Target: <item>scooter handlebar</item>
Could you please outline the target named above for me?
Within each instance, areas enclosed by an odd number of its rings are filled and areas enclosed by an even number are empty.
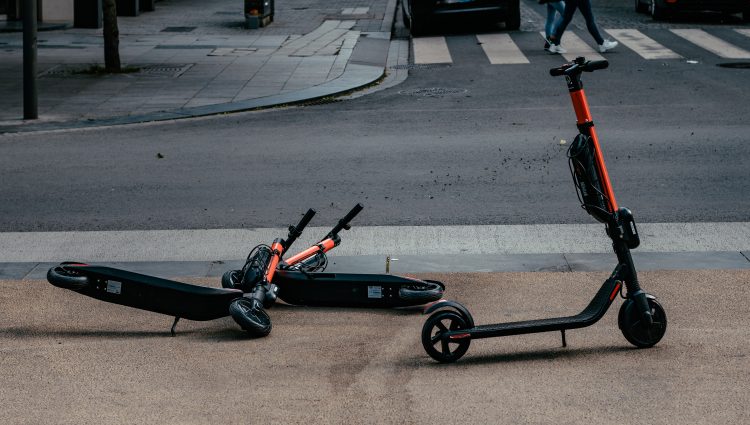
[[[585,61],[585,58],[579,56],[575,61],[565,64],[560,67],[550,69],[550,75],[553,76],[571,75],[582,72],[592,72],[596,70],[607,69],[609,64],[607,60],[593,61]]]
[[[330,238],[334,238],[342,230],[349,230],[351,227],[349,223],[361,212],[364,208],[362,204],[358,203],[346,214],[346,216],[339,220],[338,224],[327,234],[325,239]]]
[[[288,250],[289,248],[296,240],[302,233],[304,229],[309,223],[313,217],[317,212],[313,209],[308,209],[308,210],[300,221],[296,226],[290,226],[288,236],[284,244],[284,249]]]

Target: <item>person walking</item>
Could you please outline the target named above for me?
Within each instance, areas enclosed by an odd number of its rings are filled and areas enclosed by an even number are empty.
[[[544,29],[545,31],[545,42],[544,49],[549,50],[551,43],[549,42],[551,34],[554,34],[555,30],[562,20],[565,6],[565,2],[561,0],[539,0],[539,4],[546,4],[547,8],[547,16]]]
[[[592,10],[591,0],[567,0],[566,2],[562,20],[551,35],[549,39],[551,43],[549,50],[552,53],[564,53],[568,52],[561,46],[561,38],[577,9],[579,9],[584,16],[588,31],[593,37],[598,45],[599,52],[603,53],[618,46],[618,42],[606,39],[602,37],[595,22]]]

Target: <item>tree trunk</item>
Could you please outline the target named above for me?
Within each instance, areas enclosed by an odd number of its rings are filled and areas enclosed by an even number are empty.
[[[110,72],[121,72],[121,66],[119,52],[119,30],[117,24],[116,0],[103,0],[102,4],[103,14],[104,60],[105,58],[105,71]]]

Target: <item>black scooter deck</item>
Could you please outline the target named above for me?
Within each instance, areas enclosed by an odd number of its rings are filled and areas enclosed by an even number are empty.
[[[476,326],[469,331],[473,339],[515,335],[566,330],[586,327],[595,323],[605,314],[616,295],[619,283],[615,278],[611,277],[605,282],[586,308],[580,313],[574,316],[563,317],[485,325]]]
[[[381,308],[410,306],[423,304],[440,298],[444,289],[444,284],[434,281],[427,281],[394,275],[343,273],[328,273],[324,272],[306,273],[298,271],[278,270],[274,276],[273,283],[279,287],[278,295],[284,302],[297,305],[339,307],[376,307]],[[400,292],[402,288],[412,285],[416,288],[425,282],[438,289],[436,298],[425,301],[404,298]]]
[[[231,301],[242,296],[242,291],[238,290],[206,287],[179,282],[108,267],[96,266],[78,266],[68,265],[67,267],[75,270],[89,278],[90,284],[76,292],[104,301],[187,319],[199,321],[212,320],[229,315],[229,305]]]

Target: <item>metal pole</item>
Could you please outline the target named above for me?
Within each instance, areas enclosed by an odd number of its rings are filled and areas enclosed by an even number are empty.
[[[37,0],[23,0],[23,78],[24,100],[24,119],[38,119],[37,91],[36,77],[37,71]]]

